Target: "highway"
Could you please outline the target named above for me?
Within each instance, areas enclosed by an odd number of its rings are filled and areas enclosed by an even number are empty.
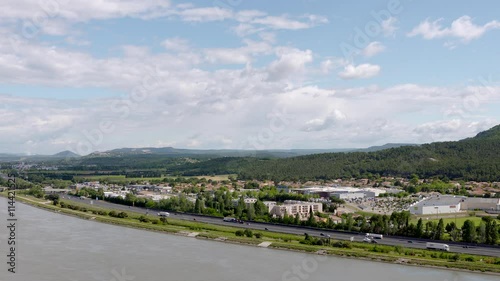
[[[265,230],[274,232],[303,235],[306,233],[313,236],[324,237],[339,240],[349,240],[353,237],[355,242],[362,242],[365,235],[364,233],[355,234],[329,230],[325,229],[320,230],[297,226],[289,225],[277,225],[265,223],[252,222],[243,224],[232,222],[224,222],[222,218],[208,217],[181,213],[169,212],[171,217],[177,219],[203,222],[212,224],[247,228],[255,230]],[[487,247],[483,246],[468,246],[466,249],[465,244],[447,241],[441,241],[418,239],[410,238],[392,237],[384,236],[384,238],[376,240],[378,244],[397,246],[397,245],[411,248],[426,249],[426,242],[447,243],[450,247],[450,252],[472,254],[489,256],[500,257],[500,248]],[[104,207],[104,208],[148,214],[148,216],[157,216],[158,211],[150,210],[143,208],[126,206],[99,200],[82,199],[78,197],[65,195],[63,199],[95,206]]]

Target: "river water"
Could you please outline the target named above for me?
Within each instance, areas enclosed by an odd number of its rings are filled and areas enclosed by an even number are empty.
[[[15,274],[8,272],[8,250],[7,239],[10,232],[7,228],[7,201],[0,197],[0,281],[149,281],[164,280],[181,281],[199,280],[207,281],[294,280],[315,280],[356,281],[360,280],[379,281],[395,280],[414,281],[448,281],[499,280],[497,276],[486,275],[381,263],[333,257],[328,257],[217,242],[151,232],[104,224],[80,219],[58,214],[17,203],[16,208],[17,221],[15,230],[16,248]]]

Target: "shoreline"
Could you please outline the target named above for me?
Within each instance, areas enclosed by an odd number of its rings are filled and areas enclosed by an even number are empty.
[[[462,272],[485,274],[489,275],[500,276],[500,266],[498,266],[499,271],[479,270],[475,270],[458,267],[453,267],[453,263],[449,262],[450,266],[436,265],[429,264],[429,260],[415,259],[415,258],[403,256],[397,259],[393,256],[386,255],[368,254],[358,251],[351,251],[351,253],[338,253],[339,248],[335,248],[322,246],[316,246],[297,244],[298,248],[288,242],[279,241],[281,242],[272,242],[268,249],[310,254],[353,259],[390,264],[412,266]],[[258,243],[252,243],[243,239],[231,239],[227,237],[214,237],[208,233],[198,235],[193,237],[188,237],[189,231],[183,231],[168,229],[155,229],[151,227],[143,227],[126,223],[119,220],[114,220],[100,216],[78,211],[67,209],[52,205],[51,201],[44,203],[18,195],[16,198],[16,202],[44,210],[73,217],[121,227],[126,227],[141,230],[187,237],[246,246],[258,247]],[[446,260],[436,260],[437,264]],[[5,197],[4,193],[0,193],[0,197]],[[203,228],[195,231],[200,231],[207,230]],[[358,254],[366,254],[363,256],[356,255]],[[286,247],[285,243],[291,247]],[[337,253],[333,252],[337,249]]]

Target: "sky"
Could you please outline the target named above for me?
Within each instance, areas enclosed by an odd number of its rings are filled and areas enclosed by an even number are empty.
[[[386,0],[377,1],[263,0],[221,0],[199,1],[151,0],[91,0],[81,1],[59,0],[0,0],[0,153],[51,154],[68,149],[81,155],[123,147],[167,147],[202,149],[277,149],[358,148],[389,143],[424,143],[464,139],[500,123],[500,18],[498,1],[438,1]]]

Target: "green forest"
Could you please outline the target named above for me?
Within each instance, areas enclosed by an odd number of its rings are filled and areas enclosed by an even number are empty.
[[[177,166],[168,170],[185,176],[236,173],[240,179],[275,180],[312,180],[368,177],[372,175],[410,177],[413,173],[422,178],[436,177],[454,179],[484,181],[500,181],[500,125],[487,131],[479,133],[476,137],[454,142],[439,142],[417,146],[407,146],[374,152],[327,153],[288,158],[275,159],[271,158],[239,158],[233,157],[219,158]]]

